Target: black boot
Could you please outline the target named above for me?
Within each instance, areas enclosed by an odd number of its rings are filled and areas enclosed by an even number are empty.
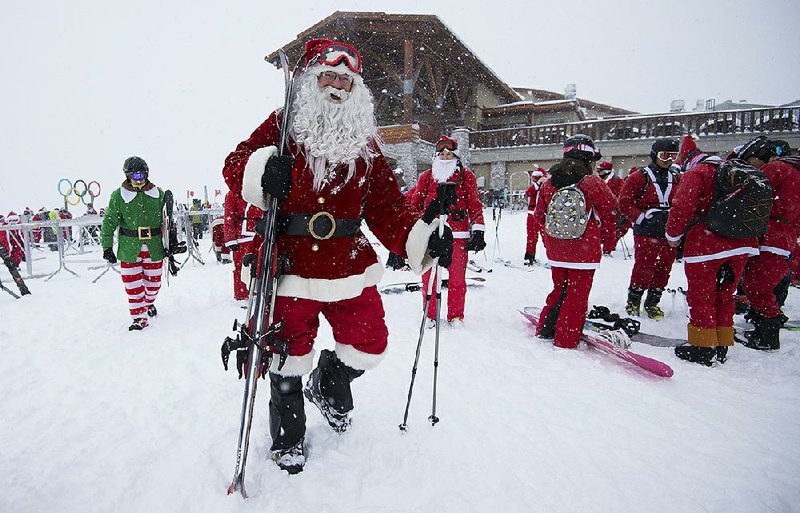
[[[536,262],[535,253],[525,253],[524,258],[524,265],[527,266],[532,266]]]
[[[302,471],[305,461],[303,450],[303,444],[305,432],[305,422],[304,403],[302,395],[302,382],[300,376],[284,377],[273,373],[269,373],[271,385],[270,414],[270,430],[273,442],[271,447],[273,460],[281,469],[286,471],[290,474],[295,474]]]
[[[742,344],[752,349],[770,351],[778,350],[780,347],[779,335],[783,320],[780,315],[772,318],[762,318],[756,325],[756,330],[744,332],[745,339]]]
[[[640,316],[640,304],[644,291],[645,290],[630,286],[628,290],[628,296],[626,305],[625,309],[627,314],[633,316]]]
[[[365,371],[353,369],[340,361],[334,351],[322,350],[317,368],[312,371],[304,389],[304,394],[307,399],[318,408],[333,430],[339,433],[345,432],[352,424],[348,413],[354,408],[350,384],[353,380],[362,375]]]
[[[147,315],[150,317],[154,317],[158,315],[158,313],[156,308],[153,304],[149,304],[147,308]]]
[[[716,348],[712,347],[704,347],[694,346],[687,344],[675,347],[674,352],[677,357],[690,362],[710,366],[712,365],[712,361],[717,353]]]
[[[661,299],[663,293],[663,289],[649,289],[644,304],[644,309],[649,319],[660,320],[664,318],[664,312],[658,305]]]
[[[547,339],[554,339],[557,321],[560,312],[560,308],[566,295],[567,282],[565,282],[562,288],[559,298],[556,303],[548,312],[541,327],[536,335],[540,338]]]

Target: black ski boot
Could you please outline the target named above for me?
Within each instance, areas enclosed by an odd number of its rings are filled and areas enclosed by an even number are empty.
[[[762,318],[756,325],[756,329],[744,333],[745,339],[740,342],[745,346],[756,350],[773,351],[780,349],[779,332],[784,321],[780,315],[772,318]]]
[[[348,430],[351,424],[349,413],[353,408],[353,402],[350,384],[353,380],[362,375],[365,371],[353,369],[340,361],[334,351],[328,350],[322,350],[317,367],[311,372],[303,392],[306,398],[317,407],[333,430],[340,434]]]
[[[664,319],[664,312],[658,305],[661,299],[663,293],[663,289],[649,289],[644,304],[644,309],[649,319],[660,320]]]
[[[715,350],[715,354],[716,358],[719,363],[724,364],[727,360],[728,346],[717,346]]]
[[[291,474],[296,474],[302,471],[305,463],[303,444],[304,440],[306,419],[302,394],[302,382],[300,376],[285,377],[269,372],[271,397],[269,406],[270,412],[270,430],[273,442],[271,448],[273,461],[283,470]]]
[[[644,291],[645,290],[630,286],[628,290],[628,296],[626,305],[625,309],[627,314],[633,316],[640,316],[640,304]]]
[[[153,304],[149,304],[147,310],[147,315],[150,317],[154,317],[158,315],[158,313],[156,308]]]
[[[548,311],[541,328],[537,331],[536,336],[545,339],[554,339],[558,317],[560,312],[561,305],[565,299],[567,284],[564,282],[559,298],[554,306]]]
[[[533,266],[536,262],[535,253],[525,253],[524,258],[524,265],[527,266]]]
[[[675,347],[674,351],[676,356],[681,359],[694,363],[710,366],[712,365],[712,361],[717,354],[717,351],[715,347],[704,347],[694,346],[687,344]]]

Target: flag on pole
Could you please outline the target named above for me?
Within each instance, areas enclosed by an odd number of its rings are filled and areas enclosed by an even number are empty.
[[[221,195],[221,190],[219,189],[215,189],[215,198],[220,195]]]

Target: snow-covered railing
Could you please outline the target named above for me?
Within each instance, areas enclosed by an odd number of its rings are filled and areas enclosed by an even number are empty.
[[[470,132],[470,147],[475,148],[493,148],[562,143],[567,137],[579,133],[588,135],[597,141],[635,139],[686,135],[690,133],[699,135],[744,134],[754,134],[776,132],[796,132],[800,130],[800,107],[786,107],[739,110],[735,111],[716,111],[620,117],[554,124],[476,131]]]

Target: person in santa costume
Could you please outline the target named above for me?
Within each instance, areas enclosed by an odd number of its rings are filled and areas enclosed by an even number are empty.
[[[242,278],[242,262],[244,255],[255,252],[257,248],[254,243],[256,222],[263,216],[263,210],[249,203],[230,190],[225,196],[224,205],[224,238],[227,248],[232,252],[234,265],[233,276],[233,282],[234,300],[241,301],[248,299],[248,283]]]
[[[715,195],[715,181],[720,159],[701,152],[691,136],[684,136],[676,163],[681,166],[682,180],[672,201],[665,232],[665,236],[670,246],[677,247],[683,239],[684,247],[683,261],[687,282],[686,300],[689,307],[689,320],[687,328],[687,344],[675,348],[675,354],[681,359],[710,366],[714,358],[721,362],[726,360],[728,348],[734,344],[734,334],[733,321],[735,306],[734,294],[749,256],[758,254],[758,242],[756,237],[744,239],[732,239],[710,231],[705,221]]]
[[[394,174],[381,153],[372,97],[361,76],[361,54],[350,44],[315,38],[305,44],[305,71],[296,79],[291,112],[275,111],[226,158],[223,175],[231,191],[257,207],[266,209],[265,193],[279,200],[277,253],[288,265],[282,267],[276,293],[274,320],[284,324],[277,336],[288,343],[288,355],[282,368],[274,357],[269,372],[271,391],[269,412],[273,462],[289,473],[301,472],[304,464],[305,417],[303,395],[321,412],[333,430],[340,433],[348,430],[353,402],[349,383],[382,361],[389,337],[381,298],[377,288],[384,269],[362,228],[365,224],[384,246],[407,260],[419,275],[439,258],[438,264],[447,267],[452,253],[452,232],[447,226],[441,239],[438,234],[437,212],[445,206],[434,200],[421,217],[401,193]],[[321,313],[332,327],[336,350],[322,350],[316,369],[314,345]],[[285,155],[277,156],[282,116],[289,114]],[[311,373],[303,390],[301,376]]]
[[[601,261],[601,249],[610,247],[614,240],[614,211],[617,205],[616,198],[602,179],[592,173],[594,163],[600,157],[593,141],[587,135],[578,134],[567,139],[564,144],[564,158],[549,170],[550,178],[543,183],[539,191],[534,217],[538,225],[543,227],[542,236],[548,260],[551,266],[553,289],[547,297],[537,327],[537,337],[554,339],[554,346],[564,348],[577,348],[583,328],[594,274]],[[569,201],[570,205],[579,205],[580,211],[566,215],[573,221],[580,216],[583,232],[569,235],[558,233],[553,226],[553,218],[559,214],[557,196],[565,194],[570,189],[581,200]]]
[[[536,262],[536,248],[538,241],[540,228],[537,224],[534,217],[534,213],[539,190],[543,181],[546,179],[546,170],[540,167],[531,172],[531,184],[524,194],[529,199],[527,222],[526,248],[524,256],[524,265],[531,266]]]
[[[210,227],[215,255],[218,262],[224,264],[232,262],[230,249],[225,245],[224,222],[224,216],[217,216],[210,222]]]
[[[675,138],[663,138],[655,140],[650,151],[651,163],[630,175],[625,181],[619,196],[619,207],[623,215],[633,223],[634,243],[634,264],[629,285],[626,311],[629,315],[636,316],[640,315],[640,305],[643,294],[647,290],[647,296],[644,302],[644,310],[649,318],[658,320],[663,319],[664,314],[659,305],[663,291],[667,285],[677,249],[670,246],[664,234],[664,230],[672,200],[677,190],[678,178],[672,167],[673,161],[677,158],[679,151],[679,140]]]
[[[123,168],[126,178],[121,187],[112,192],[101,229],[101,244],[104,259],[110,264],[120,261],[122,278],[128,298],[130,315],[133,321],[129,328],[130,332],[141,330],[149,325],[148,317],[154,317],[157,313],[154,303],[161,286],[162,265],[165,254],[161,232],[163,219],[164,191],[149,180],[149,168],[144,159],[134,156],[125,160]],[[119,227],[118,250],[116,254],[113,249],[114,234]]]
[[[624,180],[617,175],[611,162],[605,161],[597,163],[596,173],[600,178],[604,180],[609,187],[616,198],[618,198],[624,184]],[[619,239],[623,236],[626,231],[625,226],[624,217],[618,209],[615,212],[615,222],[616,228],[615,232],[616,240],[612,250],[615,250]],[[610,255],[610,251],[603,254]]]
[[[783,157],[780,145],[774,143],[762,135],[755,138],[735,150],[737,157],[758,168],[768,177],[773,190],[773,198],[767,233],[758,240],[759,254],[748,261],[744,274],[743,287],[750,305],[748,317],[756,328],[745,333],[743,345],[760,350],[776,350],[780,348],[779,332],[785,320],[774,290],[789,271],[789,260],[797,242],[796,227],[800,221],[800,158],[792,156]]]
[[[6,237],[6,245],[13,264],[14,264],[17,268],[24,259],[24,245],[22,237],[22,231],[18,229],[14,230],[10,229],[2,232]],[[10,211],[3,222],[4,226],[10,227],[21,224],[21,217],[14,211]]]
[[[485,248],[483,210],[475,174],[468,168],[464,167],[457,153],[457,140],[443,135],[436,143],[432,167],[421,174],[414,188],[406,194],[411,204],[421,211],[436,199],[439,184],[448,182],[455,183],[455,192],[456,202],[451,206],[447,215],[447,221],[453,232],[454,244],[451,264],[448,269],[447,314],[448,323],[453,327],[459,328],[464,326],[464,307],[467,286],[465,276],[469,251],[479,252]],[[436,316],[436,306],[434,301],[430,301],[427,314],[429,327],[433,327]],[[429,270],[423,276],[422,298],[424,303],[428,288],[428,281],[435,278]]]

